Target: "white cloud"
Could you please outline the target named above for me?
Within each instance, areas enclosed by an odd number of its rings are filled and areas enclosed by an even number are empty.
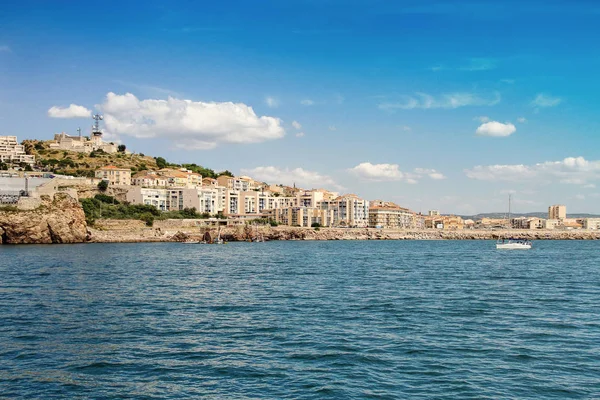
[[[562,102],[562,99],[558,97],[554,97],[546,94],[541,93],[536,96],[536,98],[532,101],[531,105],[537,108],[542,107],[554,107],[558,105]]]
[[[103,104],[96,106],[103,112],[106,130],[112,134],[133,136],[139,138],[150,138],[159,137],[172,139],[178,147],[186,149],[211,149],[222,143],[256,143],[283,137],[286,133],[279,118],[265,116],[258,117],[252,108],[242,103],[195,102],[190,100],[182,100],[170,97],[166,100],[158,100],[152,99],[140,100],[132,94],[119,95],[109,92]]]
[[[49,117],[54,118],[90,118],[92,114],[91,110],[87,109],[86,107],[73,104],[70,104],[69,107],[62,108],[57,106],[51,107],[47,112]]]
[[[474,120],[480,121],[481,123],[485,123],[490,121],[490,118],[486,116],[477,116],[479,117],[475,117]]]
[[[473,93],[460,92],[447,94],[443,94],[435,96],[419,92],[412,96],[402,96],[401,102],[395,102],[379,103],[378,108],[388,111],[393,111],[399,109],[405,110],[414,109],[435,109],[439,108],[446,109],[453,109],[466,106],[491,106],[499,103],[501,99],[500,93],[496,92],[493,96],[483,97]]]
[[[295,121],[294,122],[293,120],[292,125],[295,129],[299,130],[303,127],[302,126],[299,122]]]
[[[304,132],[299,132],[294,136],[299,137],[303,137],[305,136]]]
[[[432,179],[435,180],[442,180],[447,178],[441,173],[433,169],[415,168],[414,173],[419,177],[423,176],[427,176]]]
[[[301,100],[300,103],[301,105],[310,106],[314,105],[315,104],[313,100],[309,99],[303,99],[305,100]]]
[[[581,194],[578,194],[574,196],[575,199],[580,200],[585,200],[585,195]]]
[[[279,105],[279,100],[273,97],[269,96],[268,95],[265,99],[265,103],[266,103],[268,107],[273,108],[277,108]]]
[[[241,169],[242,175],[247,175],[255,179],[273,184],[282,184],[290,186],[294,184],[298,186],[306,189],[327,187],[331,187],[337,189],[343,189],[330,177],[317,172],[309,171],[299,168],[292,169],[284,168],[284,169],[272,166],[261,166],[251,169]]]
[[[529,165],[520,164],[512,165],[500,165],[478,166],[464,170],[467,176],[472,179],[488,181],[531,181],[539,183],[553,183],[558,182],[566,184],[573,184],[584,185],[591,181],[596,181],[600,180],[600,160],[594,161],[590,161],[586,160],[582,157],[569,157],[559,161],[550,161]]]
[[[496,121],[492,121],[481,124],[476,130],[476,134],[480,136],[503,137],[509,136],[515,132],[516,128],[513,124],[509,123],[504,124]]]
[[[337,129],[335,125],[332,125],[328,127],[328,130],[331,131],[336,131]]]
[[[0,45],[0,52],[11,52],[11,48],[7,45]]]
[[[408,126],[402,126],[401,129],[406,132],[410,132],[412,129]]]
[[[348,170],[351,173],[363,179],[375,181],[399,181],[407,178],[406,174],[400,171],[398,164],[372,164],[369,162],[364,162]]]
[[[583,188],[588,189],[592,189],[596,188],[596,185],[594,184],[587,184],[583,186]]]
[[[373,164],[369,162],[364,162],[348,170],[349,172],[358,177],[365,180],[376,181],[404,181],[411,184],[417,183],[419,178],[428,177],[435,180],[445,179],[444,175],[433,169],[415,168],[413,172],[401,172],[398,164]]]
[[[524,117],[519,117],[518,119],[517,117],[517,122],[522,123],[528,122],[526,121],[528,120]]]

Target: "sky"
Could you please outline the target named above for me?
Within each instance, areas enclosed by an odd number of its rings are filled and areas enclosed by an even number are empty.
[[[600,124],[598,110],[600,55],[600,4],[593,1],[488,1],[276,0],[236,1],[54,2],[26,1],[0,3],[0,135],[16,135],[20,139],[49,139],[63,131],[76,136],[78,126],[89,135],[93,113],[102,113],[105,137],[126,145],[129,150],[166,158],[170,162],[193,163],[273,183],[354,193],[369,200],[384,199],[423,213],[431,209],[466,215],[483,212],[505,212],[510,193],[514,212],[545,211],[550,204],[566,204],[568,212],[600,213]]]

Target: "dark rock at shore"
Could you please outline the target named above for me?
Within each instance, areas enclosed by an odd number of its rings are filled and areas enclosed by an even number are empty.
[[[90,240],[83,210],[77,200],[66,193],[56,193],[53,197],[41,196],[41,206],[33,210],[6,210],[0,211],[0,244],[39,244],[62,243],[81,243]]]

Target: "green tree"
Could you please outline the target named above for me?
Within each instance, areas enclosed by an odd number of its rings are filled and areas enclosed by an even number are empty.
[[[155,216],[148,212],[141,214],[139,218],[146,223],[147,226],[152,227],[154,222],[154,217]]]
[[[121,143],[118,147],[118,152],[124,153],[126,149],[126,145],[122,144]]]
[[[103,192],[107,190],[109,183],[108,185],[108,181],[103,180],[99,182],[97,186],[99,190]]]
[[[315,222],[311,224],[311,227],[314,228],[320,228],[321,226],[321,224],[317,222]]]
[[[166,160],[162,157],[156,157],[155,160],[158,168],[161,169],[166,168],[168,164]]]
[[[222,171],[217,174],[217,177],[221,176],[225,176],[234,177],[234,174],[228,170],[224,170],[226,171]]]

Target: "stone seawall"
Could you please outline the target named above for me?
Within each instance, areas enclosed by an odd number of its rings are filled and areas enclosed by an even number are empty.
[[[600,232],[580,230],[571,231],[543,230],[482,231],[476,230],[449,231],[431,230],[397,230],[322,228],[318,230],[310,228],[282,227],[261,227],[257,229],[247,226],[221,228],[221,237],[227,241],[246,241],[251,240],[258,235],[266,240],[489,240],[510,236],[524,238],[532,240],[600,240]],[[217,236],[217,228],[198,227],[190,226],[188,221],[179,223],[175,220],[161,222],[153,227],[140,226],[139,221],[129,221],[110,222],[98,221],[96,225],[101,228],[90,228],[92,242],[143,242],[166,241],[201,240],[206,231],[213,237]]]

